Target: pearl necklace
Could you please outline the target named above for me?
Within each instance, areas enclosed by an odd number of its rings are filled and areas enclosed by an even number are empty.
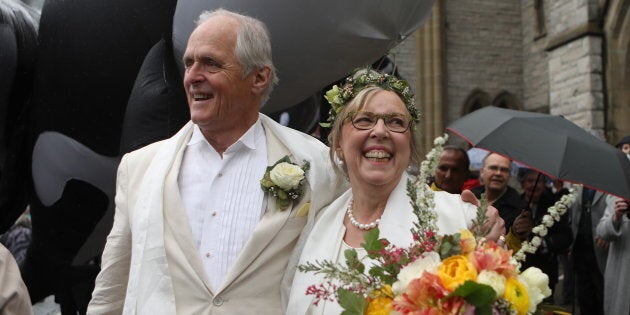
[[[351,200],[346,211],[351,224],[351,225],[362,230],[370,230],[376,227],[380,224],[380,218],[378,218],[374,221],[370,223],[366,224],[359,223],[354,217],[353,214],[353,200]]]

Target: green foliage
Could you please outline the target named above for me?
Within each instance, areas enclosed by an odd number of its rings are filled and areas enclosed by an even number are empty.
[[[344,310],[340,315],[363,315],[368,305],[367,300],[360,295],[343,288],[339,288],[337,291],[338,298],[339,296],[340,305]]]
[[[374,259],[380,257],[379,252],[385,248],[383,244],[384,239],[379,239],[380,232],[378,228],[375,228],[364,234],[364,241],[361,245],[367,252],[369,258]]]
[[[438,250],[440,255],[443,260],[451,256],[460,254],[461,252],[460,241],[461,237],[460,233],[449,235],[444,235],[444,236]]]
[[[492,287],[469,280],[457,288],[450,296],[458,296],[464,298],[466,302],[474,306],[475,306],[475,315],[492,315],[492,306],[496,297],[496,293]]]
[[[486,210],[489,204],[486,194],[482,193],[480,197],[480,203],[477,209],[477,215],[473,222],[473,228],[471,231],[476,238],[480,238],[485,236],[489,231],[484,230],[484,226],[488,220],[486,216]]]
[[[346,260],[346,264],[349,269],[351,270],[355,270],[359,273],[363,273],[365,270],[365,265],[361,262],[355,249],[349,249],[344,251],[344,256]]]

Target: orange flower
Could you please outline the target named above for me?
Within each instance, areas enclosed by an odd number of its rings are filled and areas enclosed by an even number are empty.
[[[473,264],[469,261],[467,257],[460,255],[455,255],[444,260],[438,268],[438,276],[443,287],[452,292],[459,286],[468,280],[476,281],[477,275],[477,270]]]
[[[424,271],[421,277],[412,280],[408,285],[405,292],[395,298],[392,304],[394,309],[395,310],[403,314],[429,314],[426,311],[439,305],[439,300],[445,297],[449,292],[443,288],[440,284],[439,278],[435,274]]]
[[[471,254],[470,260],[477,270],[483,270],[494,271],[508,278],[516,275],[516,267],[510,261],[512,251],[503,249],[503,248],[490,241],[480,248],[478,248]]]
[[[474,236],[470,230],[466,229],[462,229],[460,232],[460,241],[461,253],[462,255],[466,255],[474,251],[476,247],[476,241]]]

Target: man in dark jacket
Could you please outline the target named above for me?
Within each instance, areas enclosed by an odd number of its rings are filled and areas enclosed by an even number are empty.
[[[479,198],[481,198],[481,194],[485,192],[485,196],[490,204],[497,208],[501,217],[505,222],[506,230],[515,234],[523,241],[528,235],[527,226],[531,232],[531,215],[526,209],[525,203],[516,190],[508,185],[512,166],[511,160],[495,153],[489,153],[483,160],[483,164],[480,173],[480,179],[483,185],[471,190]],[[515,223],[519,227],[515,230],[511,230]]]

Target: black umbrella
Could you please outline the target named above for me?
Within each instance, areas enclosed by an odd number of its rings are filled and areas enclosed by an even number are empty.
[[[454,121],[447,129],[460,136],[474,146],[500,154],[556,179],[579,184],[625,198],[630,200],[630,162],[622,152],[562,117],[545,114],[505,109],[494,107],[485,107]]]

